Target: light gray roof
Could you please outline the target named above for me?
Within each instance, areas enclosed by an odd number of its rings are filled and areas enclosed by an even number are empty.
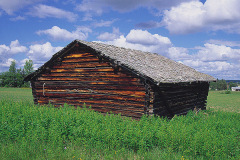
[[[199,72],[192,68],[180,63],[176,62],[165,57],[155,53],[145,52],[138,50],[129,49],[101,43],[95,42],[88,42],[80,40],[75,40],[67,46],[57,53],[47,62],[35,72],[25,78],[25,80],[29,80],[36,76],[59,56],[63,54],[77,43],[80,45],[83,45],[89,47],[94,50],[101,55],[108,58],[112,60],[117,64],[125,67],[131,70],[138,75],[146,77],[152,79],[156,84],[165,83],[172,83],[187,82],[210,81],[215,81],[216,79],[209,75]]]
[[[155,53],[145,52],[138,50],[128,49],[111,45],[101,43],[93,42],[88,42],[79,40],[77,41],[88,46],[92,48],[101,54],[108,57],[125,66],[136,71],[138,73],[148,77],[152,79],[158,83],[173,83],[184,82],[207,81],[215,81],[216,79],[209,75],[201,73],[192,68],[180,63],[176,62],[165,57]]]

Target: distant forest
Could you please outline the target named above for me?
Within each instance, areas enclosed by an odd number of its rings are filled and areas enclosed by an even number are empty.
[[[17,69],[16,66],[16,62],[14,61],[12,61],[8,71],[0,73],[0,87],[30,87],[30,83],[28,82],[24,82],[24,79],[26,76],[34,71],[33,68],[33,61],[31,60],[27,60],[22,70],[22,68]]]
[[[210,90],[231,90],[232,87],[238,87],[236,86],[240,85],[240,80],[218,80],[218,78],[216,82],[210,82]]]
[[[238,83],[240,86],[240,80],[226,80],[227,83],[233,82],[234,83]]]

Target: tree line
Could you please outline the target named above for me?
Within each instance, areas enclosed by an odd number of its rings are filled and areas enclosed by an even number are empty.
[[[24,79],[26,76],[34,71],[33,66],[33,61],[31,60],[27,60],[22,70],[21,68],[17,69],[16,66],[16,62],[14,61],[12,61],[8,71],[0,73],[0,87],[30,87],[30,83],[28,82],[24,82]]]
[[[235,87],[239,85],[240,84],[231,82],[227,83],[226,80],[223,79],[221,80],[216,79],[218,80],[215,82],[210,82],[210,90],[231,90],[232,87]]]

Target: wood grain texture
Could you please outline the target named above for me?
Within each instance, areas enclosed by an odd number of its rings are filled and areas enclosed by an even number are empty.
[[[56,106],[64,105],[65,103],[76,106],[81,106],[85,104],[95,110],[103,113],[110,112],[117,114],[121,113],[122,115],[140,118],[144,114],[145,98],[145,89],[139,78],[131,73],[121,69],[117,70],[108,62],[100,62],[98,58],[95,54],[87,52],[75,51],[75,52],[68,54],[64,57],[59,59],[48,71],[48,73],[41,74],[33,83],[33,93],[36,98],[34,103],[44,104],[48,104],[50,103]]]

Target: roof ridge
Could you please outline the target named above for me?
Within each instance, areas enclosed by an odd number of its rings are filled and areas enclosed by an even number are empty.
[[[173,83],[203,81],[215,81],[216,79],[209,75],[199,72],[192,68],[181,63],[177,62],[159,54],[137,50],[129,48],[120,47],[110,44],[101,43],[97,42],[89,42],[81,40],[74,40],[60,51],[53,55],[51,59],[42,66],[34,73],[26,78],[28,79],[36,76],[47,66],[57,57],[66,53],[70,49],[75,46],[76,43],[79,43],[88,47],[89,47],[97,52],[102,55],[120,63],[120,65],[124,65],[124,66],[137,72],[140,74],[145,76],[153,80],[156,84],[163,83]]]

